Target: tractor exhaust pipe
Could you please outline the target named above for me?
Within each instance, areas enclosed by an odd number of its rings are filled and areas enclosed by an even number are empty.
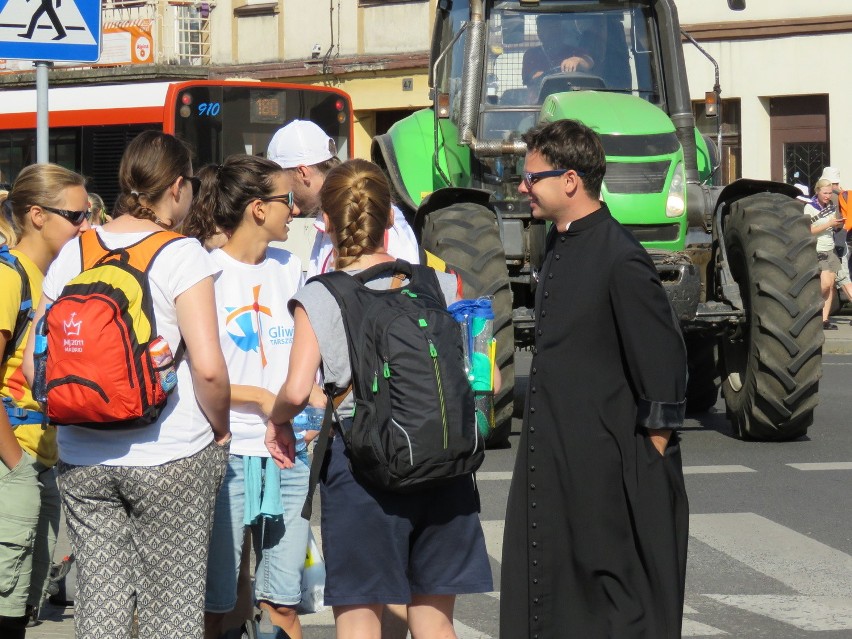
[[[467,62],[464,66],[462,77],[462,88],[458,144],[463,145],[470,145],[473,141],[473,131],[479,111],[481,84],[484,64],[484,45],[486,33],[483,4],[482,0],[470,0],[470,23],[467,30],[467,39],[465,49],[465,58]]]

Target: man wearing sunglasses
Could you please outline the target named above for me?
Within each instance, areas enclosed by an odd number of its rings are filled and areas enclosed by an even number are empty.
[[[537,288],[535,337],[524,421],[508,504],[504,543],[501,597],[501,636],[517,638],[606,637],[651,637],[665,639],[680,638],[685,579],[688,509],[676,429],[682,425],[685,404],[686,352],[678,325],[650,257],[633,236],[612,217],[600,194],[607,161],[598,135],[578,121],[566,120],[538,125],[522,136],[528,147],[520,193],[528,197],[533,217],[551,223]]]

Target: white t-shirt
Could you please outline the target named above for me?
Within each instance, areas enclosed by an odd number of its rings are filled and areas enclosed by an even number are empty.
[[[193,455],[208,445],[213,439],[212,429],[197,403],[194,393],[187,352],[177,367],[178,384],[169,396],[166,406],[155,423],[141,428],[109,430],[92,429],[68,425],[57,427],[60,460],[73,465],[94,465],[155,466]],[[177,351],[181,337],[177,322],[175,299],[203,279],[218,274],[219,269],[197,240],[186,238],[175,241],[163,248],[154,260],[149,273],[157,333],[167,341],[173,353]],[[68,282],[81,271],[80,241],[66,243],[44,278],[43,295],[54,301]],[[151,232],[115,233],[98,228],[97,233],[105,245],[111,249],[125,247],[143,240]]]
[[[254,266],[235,260],[219,248],[210,253],[222,272],[215,282],[216,301],[221,345],[232,384],[262,387],[276,395],[286,379],[293,336],[294,323],[286,305],[303,283],[302,266],[299,258],[284,249],[268,248],[266,260]],[[266,416],[243,409],[232,408],[230,412],[232,439],[230,450],[233,454],[269,457],[269,453],[263,441],[266,427]]]
[[[397,207],[393,205],[394,215],[394,225],[385,232],[385,238],[384,247],[388,254],[397,259],[401,259],[413,264],[420,264],[418,244],[414,233],[403,214]],[[333,270],[333,247],[330,237],[325,231],[321,211],[315,220],[314,225],[317,231],[311,253],[307,273],[307,278]]]

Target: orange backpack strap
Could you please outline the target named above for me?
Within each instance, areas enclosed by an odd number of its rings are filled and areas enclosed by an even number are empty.
[[[82,270],[87,270],[104,261],[124,259],[129,265],[142,272],[147,272],[154,259],[166,245],[185,236],[169,231],[154,232],[135,244],[119,249],[111,250],[104,245],[94,228],[83,233],[80,238],[81,246],[81,260]]]

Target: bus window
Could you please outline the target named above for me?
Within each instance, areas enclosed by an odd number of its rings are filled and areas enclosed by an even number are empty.
[[[294,89],[242,86],[193,86],[178,92],[175,105],[175,134],[192,146],[198,159],[207,162],[219,163],[228,155],[242,153],[264,156],[272,136],[279,128],[294,119],[312,120],[336,141],[340,158],[349,159],[349,145],[350,109],[348,100],[339,94],[302,88]]]

